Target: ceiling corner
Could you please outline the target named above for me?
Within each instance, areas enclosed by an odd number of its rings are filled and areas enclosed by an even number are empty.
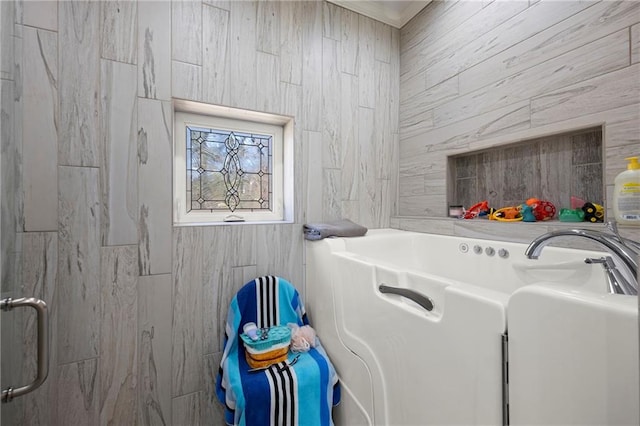
[[[378,0],[326,0],[330,2],[368,17],[390,25],[397,28],[401,28],[427,5],[432,0],[386,0],[382,1]]]

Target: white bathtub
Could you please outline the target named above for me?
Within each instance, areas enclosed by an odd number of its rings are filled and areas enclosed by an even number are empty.
[[[310,318],[339,373],[343,388],[343,401],[336,413],[337,425],[440,425],[557,424],[639,424],[637,297],[608,294],[601,265],[584,264],[585,257],[601,257],[603,253],[546,247],[539,260],[526,259],[523,244],[442,236],[387,229],[369,231],[365,237],[307,241],[306,304]],[[414,291],[428,297],[434,309],[428,310],[404,296],[380,292],[380,285]]]

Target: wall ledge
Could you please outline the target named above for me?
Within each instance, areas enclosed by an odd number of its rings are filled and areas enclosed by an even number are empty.
[[[554,221],[536,222],[532,223],[518,222],[512,223],[491,221],[487,219],[474,219],[468,220],[439,217],[395,216],[390,219],[390,228],[425,233],[483,239],[505,241],[521,243],[530,243],[536,236],[558,229],[580,228],[596,230],[605,230],[604,224],[600,223],[595,224],[586,222],[578,223],[573,223]],[[619,232],[624,237],[640,241],[640,227],[623,226],[619,225]],[[584,241],[573,238],[572,241],[578,241],[577,248],[587,248]],[[602,248],[594,244],[593,248]]]

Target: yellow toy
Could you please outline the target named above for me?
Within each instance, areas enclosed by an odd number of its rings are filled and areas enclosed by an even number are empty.
[[[499,221],[508,222],[514,222],[523,220],[519,206],[517,207],[509,206],[511,207],[506,207],[499,209],[495,211],[490,215],[490,219]]]

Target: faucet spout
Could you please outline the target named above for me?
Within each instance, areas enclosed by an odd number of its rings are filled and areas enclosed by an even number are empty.
[[[525,251],[525,255],[530,259],[538,259],[544,247],[546,246],[553,240],[560,237],[575,237],[587,239],[597,242],[607,250],[626,270],[627,274],[617,274],[616,279],[621,280],[621,287],[625,289],[624,294],[637,294],[638,282],[637,283],[638,264],[635,251],[623,242],[618,240],[615,236],[597,231],[584,229],[562,229],[543,234],[532,241]]]

